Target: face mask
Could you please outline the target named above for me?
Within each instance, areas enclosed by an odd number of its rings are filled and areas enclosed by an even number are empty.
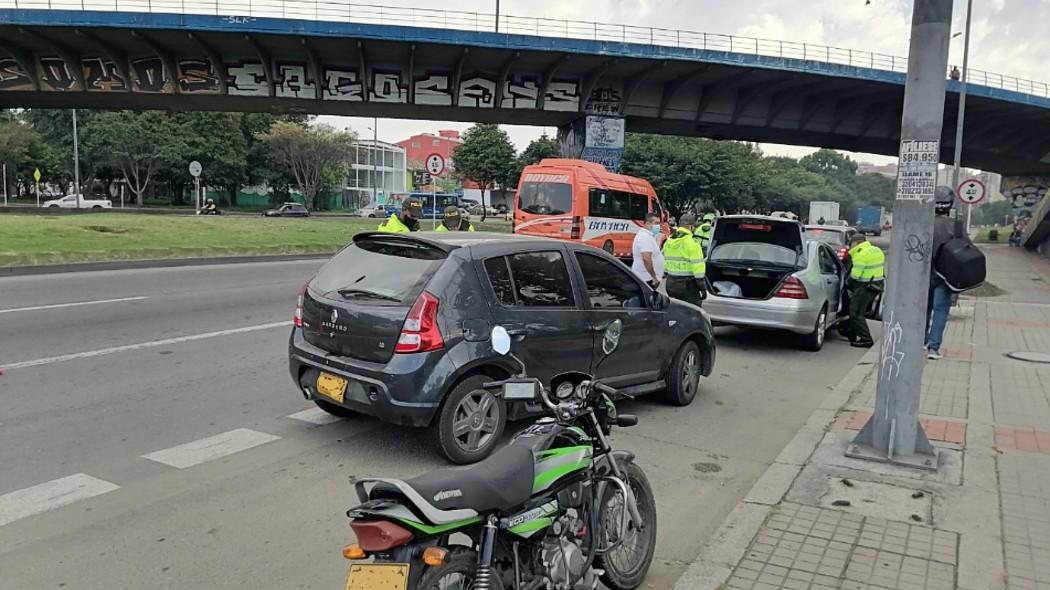
[[[654,237],[658,237],[661,233],[661,229],[660,225],[656,224],[655,224],[650,227],[651,232]]]

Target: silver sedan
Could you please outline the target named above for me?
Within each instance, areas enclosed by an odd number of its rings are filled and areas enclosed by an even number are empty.
[[[707,258],[707,277],[709,294],[703,306],[715,324],[727,324],[789,331],[801,335],[803,348],[815,351],[822,349],[827,329],[843,319],[843,291],[845,283],[845,269],[832,248],[822,241],[806,239],[804,227],[795,220],[760,216],[729,216],[718,219],[713,232],[710,253]]]

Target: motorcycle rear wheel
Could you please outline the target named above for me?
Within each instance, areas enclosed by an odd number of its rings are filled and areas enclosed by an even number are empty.
[[[474,551],[466,549],[460,550],[453,549],[448,563],[443,566],[428,568],[419,581],[414,590],[474,590],[478,563],[478,554]],[[504,586],[497,572],[493,571],[489,586],[490,590],[503,590]]]
[[[629,486],[635,496],[639,513],[645,525],[641,530],[631,521],[624,539],[610,551],[596,557],[595,567],[605,570],[600,580],[611,590],[633,590],[639,587],[645,579],[653,558],[656,544],[657,516],[654,496],[649,481],[641,468],[632,463],[625,468]],[[622,497],[612,485],[606,488],[601,505],[601,525],[606,537],[603,545],[607,546],[616,541],[621,517],[626,508]]]

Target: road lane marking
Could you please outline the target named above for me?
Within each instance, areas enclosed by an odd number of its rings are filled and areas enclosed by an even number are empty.
[[[147,296],[136,296],[130,297],[98,300],[45,305],[16,308],[0,309],[0,314],[9,313],[35,311],[63,308],[83,306],[144,300],[150,298]]]
[[[280,439],[281,437],[245,428],[241,428],[158,451],[142,456],[142,458],[168,465],[179,469],[183,469],[201,464]]]
[[[316,425],[325,425],[341,421],[342,418],[332,415],[320,409],[315,407],[288,415],[287,418],[301,421]]]
[[[72,475],[8,493],[0,496],[0,527],[17,520],[52,510],[78,501],[107,493],[119,489],[118,485],[80,473]]]
[[[283,321],[263,324],[177,337],[140,343],[56,356],[2,365],[6,370],[19,369],[60,362],[94,357],[148,348],[175,344],[264,330],[291,325],[291,321]]]

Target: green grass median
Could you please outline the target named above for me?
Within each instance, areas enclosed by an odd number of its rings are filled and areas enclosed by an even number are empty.
[[[382,219],[332,218],[290,219],[232,216],[210,217],[107,213],[92,214],[50,215],[0,215],[0,267],[106,261],[250,255],[325,253],[333,252],[347,244],[357,232],[375,229]],[[480,230],[510,232],[510,223],[501,221],[474,224]],[[424,228],[430,228],[430,222],[424,222]]]

